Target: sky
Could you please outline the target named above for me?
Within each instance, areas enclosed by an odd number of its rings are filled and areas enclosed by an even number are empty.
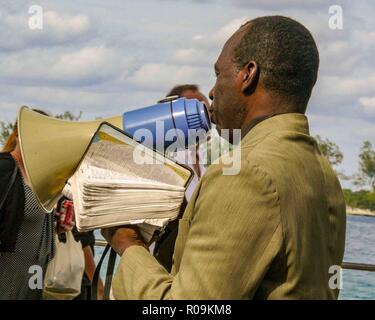
[[[248,20],[265,15],[283,15],[293,18],[302,23],[311,31],[317,43],[320,54],[320,66],[318,80],[312,94],[307,113],[312,135],[318,134],[337,143],[344,155],[343,163],[337,169],[348,175],[356,173],[358,169],[358,154],[364,140],[370,140],[375,147],[375,18],[375,1],[287,0],[283,1],[269,0],[256,1],[248,0],[101,0],[47,1],[0,0],[0,121],[14,121],[20,106],[25,105],[42,109],[56,115],[68,110],[76,114],[82,111],[84,120],[119,115],[128,110],[153,104],[162,97],[176,84],[197,83],[206,95],[216,81],[213,66],[225,42],[238,27]],[[43,10],[43,29],[31,29],[29,23],[34,14],[28,11],[31,5],[39,5]],[[342,8],[342,28],[331,28],[329,22],[335,12],[328,12],[332,4]]]

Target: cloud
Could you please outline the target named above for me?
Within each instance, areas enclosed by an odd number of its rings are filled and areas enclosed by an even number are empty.
[[[89,19],[87,15],[75,15],[73,16],[65,14],[61,14],[54,11],[48,11],[44,13],[44,23],[46,28],[51,28],[54,33],[63,35],[72,34],[80,34],[84,33],[89,30],[90,24]]]
[[[359,98],[359,101],[365,113],[372,115],[375,115],[375,96],[373,97],[363,97]]]
[[[71,44],[78,41],[83,42],[90,34],[90,32],[94,33],[94,29],[88,16],[82,14],[74,15],[53,11],[45,11],[43,14],[43,30],[29,28],[29,20],[32,16],[17,14],[7,15],[0,20],[0,27],[2,31],[0,34],[0,51],[11,51],[34,47],[43,47],[56,45]]]
[[[342,96],[368,94],[373,91],[373,89],[375,86],[375,73],[362,78],[349,76],[345,77],[340,77],[332,76],[327,79],[331,79],[331,87],[335,87],[334,94]]]
[[[130,83],[137,86],[141,89],[156,90],[164,90],[177,84],[190,83],[190,82],[197,83],[206,82],[203,80],[209,71],[209,69],[205,68],[195,67],[187,65],[174,65],[159,63],[149,63],[143,65],[128,79]]]
[[[216,51],[211,50],[195,48],[188,48],[186,49],[178,49],[174,54],[172,58],[173,62],[180,64],[186,65],[206,67],[213,66],[214,62],[217,57]]]
[[[198,47],[200,46],[208,48],[213,48],[222,47],[224,44],[234,32],[240,28],[243,24],[249,20],[247,17],[243,16],[243,17],[236,18],[228,22],[228,23],[221,27],[216,31],[211,33],[201,34],[193,36],[193,39]]]
[[[0,80],[4,83],[39,85],[38,84],[72,86],[81,85],[83,86],[97,84],[120,76],[124,76],[132,63],[132,59],[123,55],[115,49],[103,47],[86,47],[72,52],[47,52],[40,50],[35,50],[26,52],[22,51],[14,54],[4,56],[0,61],[0,68],[2,71],[0,75]]]
[[[287,8],[292,9],[298,8],[299,9],[316,9],[322,6],[327,6],[327,0],[309,0],[308,2],[304,1],[296,0],[285,0],[281,1],[269,0],[264,0],[260,1],[254,0],[230,0],[233,4],[243,8],[253,8],[273,10],[278,10]]]
[[[248,20],[246,17],[240,17],[230,21],[216,31],[207,33],[197,34],[192,37],[191,47],[177,49],[172,57],[172,61],[175,63],[189,65],[193,66],[210,67],[212,68],[224,44],[236,30]]]
[[[28,29],[28,7],[35,3],[30,0],[6,1],[1,5],[0,38],[0,119],[14,120],[19,106],[25,104],[46,109],[52,113],[60,113],[67,109],[77,113],[82,110],[86,119],[120,114],[129,108],[151,105],[176,83],[197,82],[206,94],[214,82],[213,65],[227,39],[246,21],[260,16],[277,14],[291,17],[305,25],[312,33],[319,47],[321,62],[317,85],[314,89],[308,112],[313,133],[327,137],[339,144],[344,152],[344,168],[349,174],[357,169],[358,151],[363,140],[368,139],[375,143],[375,133],[373,123],[375,119],[374,105],[375,70],[372,61],[375,54],[375,21],[372,17],[375,5],[372,1],[324,0],[307,1],[293,0],[280,1],[274,0],[180,0],[148,1],[116,0],[36,1],[44,8],[44,27],[42,31]],[[328,9],[331,4],[343,5],[344,30],[331,30],[328,25],[329,14]]]
[[[74,82],[79,81],[87,81],[100,82],[119,74],[124,66],[124,62],[120,53],[113,49],[102,47],[86,47],[76,52],[63,54],[53,66],[49,76],[58,75],[58,78],[67,79]]]
[[[123,84],[117,87],[111,83],[100,85],[101,86],[83,87],[78,86],[72,87],[30,86],[18,86],[19,90],[15,91],[12,85],[4,85],[0,86],[0,114],[0,121],[15,121],[17,113],[21,105],[25,105],[44,110],[51,114],[60,114],[68,110],[76,114],[83,112],[82,120],[93,120],[99,117],[106,118],[119,115],[128,110],[155,104],[161,97],[165,96],[165,90],[170,88],[165,88],[159,91],[135,90]]]
[[[227,6],[236,6],[242,9],[252,9],[275,10],[279,10],[287,8],[292,9],[317,9],[321,7],[327,5],[327,0],[311,0],[307,2],[299,0],[285,0],[281,1],[269,0],[263,0],[261,1],[255,0],[200,0],[185,0],[186,3],[192,3],[199,2],[200,4],[205,3],[214,5]],[[336,0],[336,2],[341,2],[340,0]]]

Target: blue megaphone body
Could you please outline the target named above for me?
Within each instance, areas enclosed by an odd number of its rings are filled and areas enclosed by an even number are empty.
[[[179,99],[169,100],[150,106],[126,112],[123,115],[123,130],[134,139],[142,143],[159,151],[163,151],[168,148],[171,144],[177,141],[178,149],[183,149],[196,142],[196,131],[207,132],[211,129],[211,124],[206,106],[201,102],[195,99],[177,98]]]

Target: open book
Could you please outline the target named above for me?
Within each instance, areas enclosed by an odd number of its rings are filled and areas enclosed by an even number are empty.
[[[162,229],[168,222],[177,218],[184,196],[185,190],[193,174],[187,166],[181,165],[159,153],[144,146],[132,139],[123,132],[107,123],[102,123],[91,142],[78,168],[70,181],[74,204],[77,229],[83,231],[129,224],[137,224],[146,242],[151,239],[156,229]]]

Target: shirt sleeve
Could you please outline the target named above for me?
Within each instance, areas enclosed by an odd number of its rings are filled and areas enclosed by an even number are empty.
[[[271,264],[281,249],[283,236],[280,220],[280,211],[277,191],[271,179],[259,166],[243,164],[240,174],[233,176],[223,176],[220,166],[214,165],[207,172],[202,181],[200,192],[194,206],[192,217],[183,217],[180,222],[179,233],[175,249],[182,252],[181,257],[176,257],[179,263],[178,272],[173,276],[168,273],[147,250],[139,246],[132,246],[124,252],[113,282],[114,295],[118,299],[248,299],[254,297],[255,293]]]

